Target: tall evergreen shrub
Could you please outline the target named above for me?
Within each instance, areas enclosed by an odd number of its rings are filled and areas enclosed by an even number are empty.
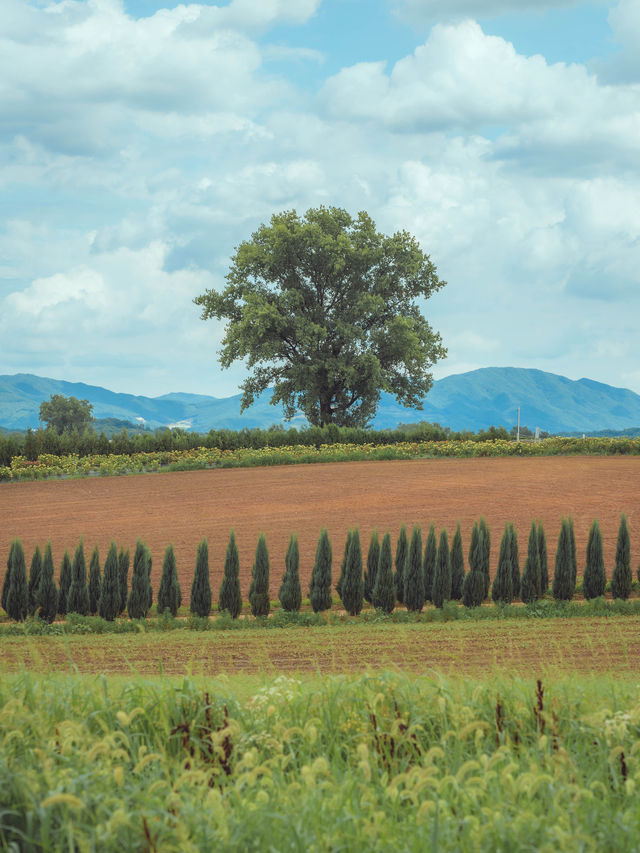
[[[544,596],[548,592],[549,586],[548,559],[546,536],[542,521],[538,521],[537,530],[538,545],[540,566],[540,596]]]
[[[350,529],[347,534],[343,556],[340,567],[340,571],[338,580],[336,584],[336,590],[341,600],[342,600],[342,591],[349,550],[351,545],[352,532]]]
[[[72,566],[71,579],[67,603],[67,613],[76,613],[85,616],[89,614],[89,594],[87,586],[86,567],[83,544],[82,538],[75,550]]]
[[[181,603],[181,592],[178,580],[174,548],[171,543],[166,547],[163,562],[161,580],[157,598],[157,613],[161,614],[168,610],[174,618],[177,614]]]
[[[470,571],[466,574],[463,586],[463,596],[462,600],[465,607],[476,607],[481,605],[485,595],[485,578],[483,570],[483,556],[485,552],[484,539],[484,534],[476,522],[472,529],[469,556]]]
[[[521,598],[524,604],[529,604],[535,602],[539,596],[539,590],[541,589],[540,568],[540,561],[537,537],[537,526],[535,522],[532,522],[528,543],[527,557],[521,580]]]
[[[349,615],[354,616],[359,614],[363,608],[364,596],[363,562],[358,528],[352,531],[351,540],[347,557],[342,588],[342,604]]]
[[[376,608],[388,614],[392,612],[395,606],[395,589],[392,565],[391,535],[387,532],[383,538],[380,550],[378,569],[376,575],[376,583],[373,595],[373,603]]]
[[[125,550],[121,547],[118,557],[119,589],[120,599],[120,605],[119,614],[123,614],[126,609],[128,593],[128,578],[130,561],[129,550]]]
[[[408,549],[408,541],[406,529],[406,525],[402,524],[397,541],[395,557],[395,569],[394,580],[396,599],[400,604],[404,604],[404,572],[407,559]]]
[[[39,602],[39,618],[49,623],[53,622],[57,613],[58,603],[58,591],[56,587],[54,576],[54,566],[51,545],[49,541],[45,548],[45,552],[43,561],[41,579],[38,596]]]
[[[417,525],[413,527],[404,573],[405,580],[404,601],[407,611],[420,612],[423,608],[425,601],[421,528]]]
[[[58,612],[62,617],[66,616],[68,609],[68,600],[72,579],[72,564],[70,556],[67,550],[65,550],[61,565],[59,579],[58,604]]]
[[[148,565],[150,553],[139,538],[134,552],[131,581],[131,586],[127,604],[127,611],[130,619],[145,619],[149,608],[149,570]]]
[[[481,552],[481,568],[484,579],[484,598],[487,598],[490,586],[490,564],[491,542],[490,530],[483,516],[481,517],[479,525],[479,531],[482,535],[482,540],[483,546]]]
[[[150,549],[145,546],[147,552],[146,556],[147,572],[147,614],[150,611],[153,603],[153,589],[151,581],[152,563],[152,555]]]
[[[451,584],[452,580],[451,563],[447,531],[443,529],[440,535],[433,581],[432,586],[431,600],[437,608],[442,608],[445,601],[451,600]]]
[[[310,590],[310,602],[314,613],[322,612],[330,609],[332,604],[331,588],[332,574],[332,549],[327,529],[323,529],[320,534],[311,577]]]
[[[28,592],[28,611],[29,615],[34,616],[39,606],[39,598],[38,596],[42,573],[42,555],[39,545],[36,545],[34,553],[31,561],[29,573]]]
[[[555,557],[554,574],[552,585],[552,592],[554,599],[560,601],[562,600],[567,601],[573,598],[574,587],[572,573],[572,556],[570,536],[570,528],[567,519],[563,518]]]
[[[201,618],[208,618],[211,609],[212,595],[210,583],[210,576],[208,554],[208,543],[205,537],[199,544],[197,548],[196,562],[191,590],[190,601],[190,612],[195,615]]]
[[[95,545],[91,557],[89,571],[89,610],[90,614],[95,615],[98,611],[101,592],[101,572],[98,545]]]
[[[521,590],[521,581],[518,546],[517,532],[512,522],[509,524],[510,542],[511,546],[510,551],[510,555],[512,570],[512,591],[513,599],[519,598]]]
[[[380,543],[377,529],[372,532],[369,545],[366,568],[364,574],[364,598],[369,604],[373,604],[373,593],[375,586],[380,554]]]
[[[621,517],[617,540],[614,569],[612,577],[611,588],[612,594],[615,599],[627,599],[631,593],[632,576],[630,562],[630,537],[626,517],[623,513]]]
[[[510,604],[513,599],[513,577],[511,561],[511,533],[508,524],[505,524],[505,528],[500,546],[497,571],[492,586],[491,595],[495,604]]]
[[[458,520],[456,531],[453,538],[451,548],[451,570],[452,574],[451,595],[451,599],[459,602],[462,598],[462,592],[465,574],[462,539],[460,525]]]
[[[268,616],[270,609],[269,576],[269,557],[265,535],[261,533],[258,538],[250,588],[249,597],[252,613],[255,617]]]
[[[590,528],[586,554],[586,563],[583,578],[583,592],[585,599],[592,599],[604,595],[606,587],[606,574],[604,565],[602,537],[598,521],[594,520]]]
[[[108,621],[114,621],[120,612],[121,597],[120,596],[120,582],[117,545],[112,541],[104,565],[104,572],[101,585],[101,592],[98,607],[99,616]]]
[[[572,586],[573,592],[575,592],[577,581],[577,555],[575,533],[573,518],[568,517],[567,522],[569,534],[569,538],[571,547]]]
[[[11,566],[10,585],[7,600],[7,611],[9,618],[15,621],[23,621],[27,618],[29,603],[29,597],[27,575],[24,551],[20,540],[15,540],[11,552]]]
[[[299,612],[302,600],[301,588],[299,574],[299,548],[297,536],[292,533],[285,557],[285,570],[281,586],[279,592],[279,597],[280,603],[283,609],[288,612]]]
[[[437,552],[438,547],[436,538],[434,522],[431,522],[425,545],[422,570],[424,589],[424,597],[425,601],[432,601],[432,592],[436,568]]]
[[[220,588],[218,606],[219,611],[226,611],[234,619],[238,617],[242,609],[242,600],[239,579],[239,555],[234,532],[232,529],[226,552],[223,574],[223,579]]]
[[[11,576],[12,553],[15,543],[15,539],[10,545],[7,561],[7,566],[4,578],[1,595],[0,603],[5,612],[7,611],[7,605]]]

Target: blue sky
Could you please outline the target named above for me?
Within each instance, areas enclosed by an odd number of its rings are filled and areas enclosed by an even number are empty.
[[[153,395],[179,390],[223,396],[235,393],[245,374],[241,364],[222,372],[216,360],[224,325],[201,320],[192,299],[207,288],[222,288],[233,248],[276,211],[330,204],[369,212],[383,232],[405,229],[415,234],[449,284],[422,307],[431,324],[441,332],[450,355],[433,369],[436,377],[491,365],[533,367],[577,378],[584,376],[640,392],[640,160],[640,0],[238,0],[179,5],[171,0],[4,0],[0,35],[0,373],[24,372],[106,386],[117,391]]]

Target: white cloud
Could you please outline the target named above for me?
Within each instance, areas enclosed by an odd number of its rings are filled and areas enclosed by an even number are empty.
[[[608,19],[613,32],[615,41],[620,48],[610,58],[594,62],[594,67],[603,80],[614,83],[623,82],[640,82],[640,0],[621,0],[610,10]]]
[[[578,5],[583,0],[391,0],[392,7],[399,16],[417,25],[436,20],[442,20],[468,17],[480,18],[493,17],[507,13],[532,11],[539,11],[546,8],[560,8]],[[600,0],[603,4],[607,0]]]

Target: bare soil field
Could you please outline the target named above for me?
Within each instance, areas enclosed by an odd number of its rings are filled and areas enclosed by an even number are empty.
[[[154,560],[152,582],[157,592],[165,545],[174,543],[183,598],[188,600],[198,541],[208,537],[214,601],[217,596],[230,529],[235,530],[239,545],[243,596],[247,596],[258,533],[266,533],[271,559],[271,595],[277,597],[289,535],[295,531],[299,535],[303,591],[306,595],[320,529],[327,526],[333,546],[334,577],[339,569],[347,529],[358,526],[365,555],[372,529],[392,533],[393,547],[401,524],[422,526],[423,542],[432,519],[438,529],[446,527],[451,538],[460,519],[465,553],[473,521],[484,515],[492,531],[492,567],[495,572],[499,543],[505,521],[515,522],[523,566],[531,520],[543,521],[548,538],[550,575],[562,516],[571,515],[575,522],[579,573],[583,566],[589,525],[596,516],[601,523],[608,577],[612,572],[620,513],[626,512],[630,528],[634,576],[640,554],[636,547],[640,534],[640,456],[458,459],[428,459],[412,461],[357,462],[148,474],[135,476],[13,483],[0,485],[0,578],[3,574],[11,538],[21,537],[29,562],[36,544],[52,543],[57,573],[64,550],[72,551],[83,536],[87,563],[95,543],[104,561],[111,539],[133,551],[138,536],[151,548]]]
[[[636,674],[640,666],[640,634],[635,617],[595,618],[424,624],[350,624],[325,627],[202,632],[174,631],[166,633],[57,637],[3,637],[0,672],[19,671],[101,673],[108,675],[193,675],[212,676],[224,673],[301,673],[314,675],[393,668],[418,674],[431,672],[485,678],[493,672],[519,677],[537,677],[568,674],[595,675],[602,673]]]

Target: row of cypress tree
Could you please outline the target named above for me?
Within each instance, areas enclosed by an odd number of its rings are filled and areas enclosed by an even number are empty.
[[[483,517],[472,528],[468,555],[469,571],[465,574],[461,531],[458,523],[450,548],[446,529],[440,532],[439,542],[432,522],[423,553],[421,527],[413,526],[410,541],[403,524],[396,545],[394,573],[389,532],[380,541],[377,530],[372,533],[365,566],[358,529],[348,531],[336,589],[345,610],[352,615],[360,614],[365,601],[389,614],[399,602],[411,611],[420,612],[428,601],[441,608],[447,600],[460,601],[467,607],[479,606],[490,594],[494,602],[507,604],[518,598],[529,605],[550,591],[545,529],[539,521],[531,524],[524,568],[520,574],[517,534],[513,524],[505,524],[495,578],[490,585],[491,535]],[[112,542],[102,572],[97,546],[91,554],[88,582],[82,539],[72,557],[65,551],[56,587],[50,542],[46,545],[44,557],[36,546],[27,579],[24,551],[18,539],[11,543],[2,591],[2,606],[12,619],[19,621],[36,614],[51,623],[57,614],[97,614],[111,621],[126,611],[130,618],[146,618],[154,598],[150,580],[152,559],[149,549],[139,539],[134,554],[131,587],[128,591],[129,553]],[[573,520],[562,519],[551,590],[555,600],[569,600],[574,596],[577,580],[577,560]],[[308,594],[315,613],[332,607],[332,547],[326,530],[320,532]],[[600,526],[595,519],[589,532],[582,588],[586,599],[603,596],[607,584]],[[236,619],[242,609],[237,542],[232,530],[228,544],[218,602],[219,609]],[[249,600],[253,616],[266,616],[270,612],[269,557],[265,535],[260,533],[253,566]],[[295,534],[290,538],[278,600],[285,611],[298,612],[302,604],[298,541]],[[190,602],[191,613],[207,618],[212,604],[207,539],[198,545]],[[174,550],[170,543],[165,550],[157,602],[158,613],[177,614],[182,600]],[[625,515],[621,516],[611,588],[613,598],[628,599],[631,590],[630,537]]]

